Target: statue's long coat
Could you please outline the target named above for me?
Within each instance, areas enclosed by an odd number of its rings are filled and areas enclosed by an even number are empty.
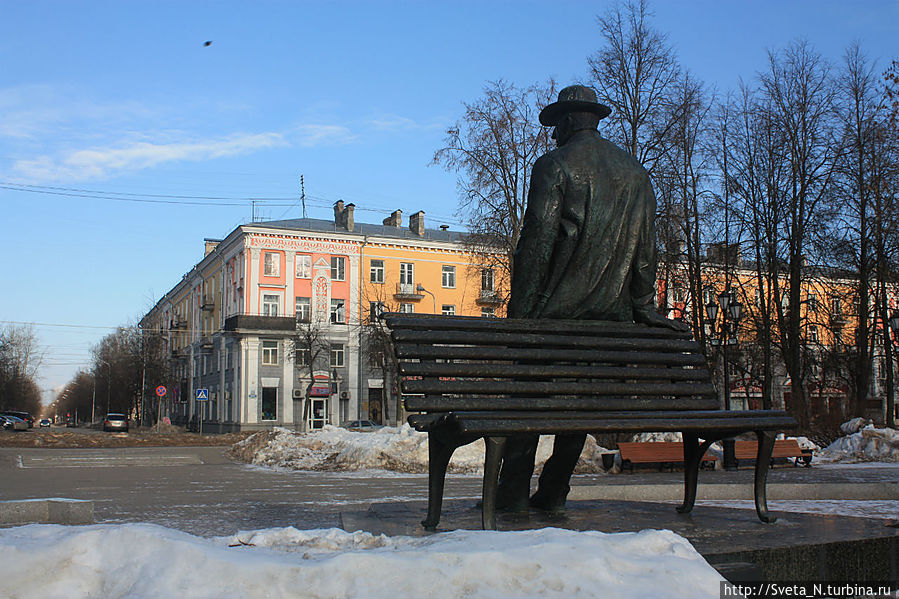
[[[509,316],[514,318],[586,319],[647,322],[654,314],[653,305],[656,265],[655,231],[654,226],[656,202],[647,172],[634,158],[592,130],[577,131],[564,145],[539,158],[533,168],[526,212],[514,259]]]

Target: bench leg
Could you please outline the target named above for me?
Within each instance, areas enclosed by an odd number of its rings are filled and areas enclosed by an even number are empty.
[[[435,530],[440,518],[446,473],[447,468],[452,455],[457,446],[442,442],[437,435],[429,433],[429,492],[427,517],[421,523],[426,530]]]
[[[486,449],[482,496],[482,529],[487,530],[496,530],[496,506],[500,466],[506,443],[506,437],[485,437]]]
[[[758,440],[758,450],[755,468],[754,495],[757,514],[761,521],[767,523],[772,523],[776,521],[776,517],[772,516],[769,512],[767,507],[766,490],[766,480],[770,462],[774,446],[775,437],[772,432],[758,431],[756,433]]]
[[[684,499],[682,505],[676,508],[678,513],[688,513],[692,511],[695,503],[698,480],[698,474],[701,463],[701,459],[710,445],[710,441],[705,441],[700,446],[697,435],[689,433],[683,433],[684,459]]]

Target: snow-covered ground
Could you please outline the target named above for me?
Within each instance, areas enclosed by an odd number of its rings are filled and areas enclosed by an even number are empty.
[[[28,573],[27,577],[0,575],[0,596],[13,599],[96,598],[215,598],[224,597],[397,598],[427,596],[434,598],[592,597],[669,598],[718,597],[721,578],[682,536],[664,530],[617,534],[549,529],[513,532],[457,531],[422,537],[389,537],[332,529],[303,530],[278,528],[245,532],[229,537],[205,538],[151,524],[104,524],[76,527],[37,524],[0,530],[0,562],[3,572]],[[376,470],[397,473],[427,472],[427,436],[405,426],[361,434],[331,427],[305,435],[282,429],[260,433],[232,447],[231,456],[260,467],[349,473]],[[826,449],[816,448],[816,461],[833,462],[822,467],[862,468],[874,461],[899,463],[899,436],[896,431],[858,423]],[[889,517],[898,502],[782,502],[771,502],[772,510],[834,513]],[[456,450],[450,471],[472,475],[482,470],[483,443],[476,443]],[[602,454],[609,452],[589,438],[577,472],[602,472]],[[542,438],[538,450],[538,470],[551,452],[551,438]],[[731,507],[751,507],[751,502],[728,502]],[[39,572],[40,584],[30,582]]]
[[[300,470],[325,471],[346,471],[375,469],[411,473],[426,473],[428,461],[427,433],[418,433],[406,425],[400,428],[384,428],[368,433],[359,433],[329,426],[310,434],[295,433],[286,429],[261,432],[232,447],[230,454],[235,458],[251,464]],[[842,437],[823,449],[803,437],[796,438],[801,446],[815,449],[815,463],[899,462],[899,431],[887,428],[877,428],[869,424]],[[482,471],[484,451],[483,440],[456,449],[448,472],[476,474]],[[589,435],[575,472],[581,474],[604,472],[602,454],[612,452],[600,446]],[[542,436],[537,448],[537,472],[552,453],[552,436]],[[639,441],[679,439],[679,433],[637,435]]]
[[[0,560],[5,575],[0,576],[0,595],[10,599],[128,598],[132,599],[183,598],[381,598],[484,599],[564,597],[627,597],[631,599],[717,598],[721,578],[685,539],[669,531],[610,534],[552,529],[516,532],[456,531],[421,538],[376,536],[361,532],[350,533],[335,529],[301,531],[292,528],[268,529],[209,540],[150,524],[75,526],[36,525],[0,530]]]

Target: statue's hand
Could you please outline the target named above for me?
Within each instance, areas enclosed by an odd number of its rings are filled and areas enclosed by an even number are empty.
[[[643,312],[638,311],[634,316],[636,322],[655,327],[661,327],[670,329],[679,332],[691,332],[690,326],[683,322],[669,319],[662,316],[653,311]]]

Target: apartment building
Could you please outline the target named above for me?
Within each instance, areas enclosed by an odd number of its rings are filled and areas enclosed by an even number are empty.
[[[424,212],[413,213],[406,227],[399,209],[379,225],[355,222],[355,205],[336,202],[333,220],[293,219],[240,225],[223,240],[206,239],[205,256],[145,315],[140,324],[145,334],[161,336],[171,363],[171,380],[147,383],[165,385],[169,391],[161,401],[164,413],[177,422],[201,418],[205,429],[224,431],[282,426],[303,430],[360,419],[394,424],[403,418],[385,367],[383,348],[371,347],[377,336],[376,316],[381,310],[481,316],[502,316],[507,279],[466,247],[463,234],[444,227],[426,229]]]

